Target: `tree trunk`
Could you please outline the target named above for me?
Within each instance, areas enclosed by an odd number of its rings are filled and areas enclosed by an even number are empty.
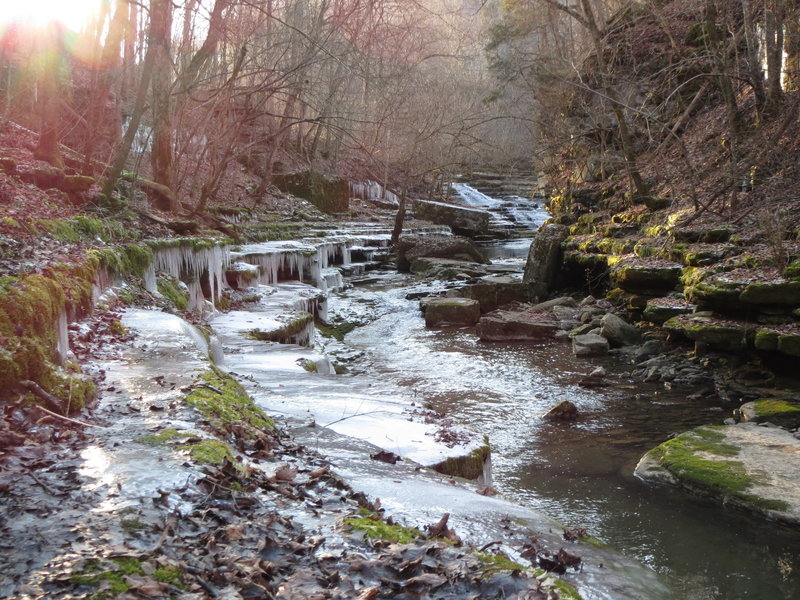
[[[774,112],[781,104],[783,97],[783,92],[781,84],[781,80],[783,53],[783,12],[780,0],[768,0],[765,4],[765,28],[767,67],[767,105],[769,111]]]
[[[589,0],[581,0],[581,4],[586,26],[590,33],[597,58],[602,84],[603,92],[608,99],[618,123],[617,127],[623,154],[626,170],[633,189],[633,195],[637,198],[644,198],[649,194],[649,190],[643,179],[639,170],[632,137],[622,103],[611,81],[604,50],[602,33],[599,28],[591,4]]]
[[[51,20],[45,27],[44,35],[40,42],[41,46],[40,68],[38,72],[37,91],[38,89],[37,101],[40,118],[40,125],[38,142],[34,152],[34,157],[47,162],[58,168],[64,168],[63,159],[59,149],[60,135],[59,131],[60,127],[60,62],[61,50],[59,25]]]
[[[151,90],[153,121],[153,134],[150,160],[153,181],[172,189],[174,185],[172,138],[173,132],[171,123],[172,113],[171,89],[173,78],[173,70],[170,53],[171,48],[172,4],[170,0],[152,0],[150,10],[150,27],[149,46],[153,59],[153,73],[151,83]],[[173,195],[174,201],[170,202],[170,212],[177,213],[180,209],[180,204],[177,200],[177,196]]]
[[[407,189],[407,185],[404,184],[400,194],[398,210],[396,214],[391,239],[392,244],[396,245],[398,242],[403,229],[406,209]]]
[[[784,68],[784,87],[785,91],[795,91],[800,90],[800,21],[797,14],[789,16],[785,21],[785,48],[786,56]]]
[[[746,59],[749,81],[753,91],[756,102],[756,109],[758,122],[762,121],[762,114],[766,104],[766,93],[764,85],[764,77],[762,68],[760,62],[760,52],[761,48],[756,30],[751,0],[742,0],[743,25],[747,50],[747,59]]]
[[[150,85],[155,63],[152,49],[148,48],[143,67],[139,88],[128,126],[121,142],[117,148],[112,165],[106,176],[102,191],[102,195],[107,198],[111,198],[117,182],[127,161],[134,140],[138,131],[146,105],[148,89]]]

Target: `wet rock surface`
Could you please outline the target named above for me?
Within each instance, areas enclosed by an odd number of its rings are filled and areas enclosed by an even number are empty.
[[[736,506],[788,524],[800,524],[800,492],[797,488],[795,462],[800,453],[800,440],[790,433],[777,427],[764,427],[749,422],[730,426],[701,428],[686,432],[648,452],[636,466],[636,475],[647,480],[670,483],[684,487],[693,492],[711,497],[719,502]]]

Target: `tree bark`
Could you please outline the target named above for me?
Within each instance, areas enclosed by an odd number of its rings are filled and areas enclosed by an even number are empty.
[[[648,187],[645,183],[639,170],[632,137],[622,103],[610,79],[610,75],[603,45],[603,37],[597,23],[593,9],[589,0],[581,0],[581,5],[583,12],[583,21],[590,33],[597,58],[603,92],[608,99],[618,123],[617,127],[623,154],[626,170],[632,186],[634,196],[640,198],[646,197],[649,193]]]
[[[170,53],[171,48],[172,4],[170,0],[152,0],[150,8],[150,33],[148,50],[152,52],[153,68],[151,87],[153,122],[153,130],[150,160],[153,181],[172,189],[174,185],[172,138],[173,133],[171,121],[172,115],[172,101],[171,96],[173,76],[173,68]],[[176,196],[175,201],[170,203],[170,212],[177,213],[181,208]]]

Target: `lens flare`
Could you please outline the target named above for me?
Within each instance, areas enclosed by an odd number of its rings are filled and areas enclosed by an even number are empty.
[[[101,0],[24,0],[17,2],[2,0],[0,4],[0,26],[14,22],[34,26],[42,25],[51,21],[58,21],[70,29],[81,30],[99,10]]]

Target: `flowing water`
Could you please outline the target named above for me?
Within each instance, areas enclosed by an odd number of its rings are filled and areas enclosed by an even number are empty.
[[[415,298],[441,290],[442,284],[423,284],[395,273],[386,273],[366,284],[330,296],[330,311],[341,318],[369,323],[346,336],[345,344],[362,353],[359,363],[366,375],[385,386],[407,389],[415,402],[444,413],[488,436],[493,450],[494,487],[511,500],[553,516],[568,525],[586,527],[591,534],[651,567],[668,581],[674,598],[682,600],[773,599],[800,598],[800,532],[728,509],[674,489],[643,483],[631,475],[643,453],[677,433],[702,424],[721,424],[730,409],[708,401],[688,401],[693,390],[666,390],[661,386],[631,380],[622,358],[584,359],[574,357],[568,344],[553,342],[537,344],[490,344],[479,342],[472,328],[427,330]],[[522,270],[530,240],[514,239],[482,246],[487,258]],[[460,183],[453,190],[462,204],[495,212],[504,208],[498,219],[508,218],[508,207],[521,204],[517,197],[498,200]],[[540,417],[562,399],[576,403],[582,417],[573,425],[552,424]],[[578,382],[599,364],[607,369],[610,386],[586,389]],[[538,205],[511,222],[535,229],[547,215]]]
[[[690,496],[679,491],[645,484],[631,475],[641,455],[673,434],[701,424],[720,423],[728,415],[720,406],[687,401],[688,390],[669,392],[658,386],[626,379],[624,363],[612,357],[603,361],[574,358],[568,344],[486,344],[478,341],[472,329],[426,330],[417,302],[405,298],[437,288],[387,274],[384,280],[336,295],[329,303],[334,314],[369,316],[371,322],[348,335],[345,342],[364,352],[368,371],[380,380],[409,388],[421,404],[446,413],[488,435],[493,449],[494,487],[507,497],[555,517],[570,526],[579,526],[666,576],[675,599],[695,600],[745,598],[800,598],[800,534]],[[582,416],[576,425],[551,424],[540,418],[550,407],[567,398],[576,404]],[[609,387],[586,389],[577,383],[599,363],[605,366],[613,383]]]

